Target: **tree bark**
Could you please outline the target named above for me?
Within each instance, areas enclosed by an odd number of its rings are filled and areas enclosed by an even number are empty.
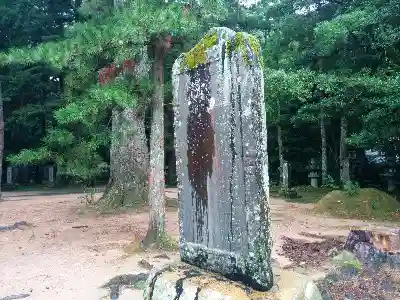
[[[347,144],[346,140],[348,132],[348,120],[346,116],[341,116],[340,132],[340,175],[341,183],[344,184],[348,183],[350,180],[350,167],[348,153]]]
[[[322,183],[323,185],[327,183],[327,175],[328,177],[327,168],[327,143],[326,134],[325,117],[322,109],[321,108],[320,118],[320,122],[321,142],[321,173]]]
[[[165,48],[162,42],[158,42],[155,46],[153,72],[153,79],[155,86],[155,90],[151,105],[152,111],[152,115],[150,141],[150,158],[149,181],[149,195],[150,217],[148,230],[144,241],[144,246],[147,247],[154,245],[159,246],[165,236],[165,193],[164,158],[164,58]]]
[[[0,81],[0,202],[2,199],[2,191],[1,187],[2,179],[3,157],[4,145],[4,123],[3,104],[3,99],[1,83]]]
[[[102,198],[100,200],[100,205],[106,208],[114,208],[124,206],[140,206],[146,203],[148,195],[147,176],[149,163],[147,141],[145,131],[145,114],[140,112],[138,108],[120,108],[114,107],[112,113],[112,126],[110,152],[110,176],[108,184]],[[144,47],[142,57],[140,61],[135,67],[134,73],[137,78],[147,76],[148,70],[147,49]],[[124,3],[124,0],[114,0],[113,5],[115,9]]]
[[[279,170],[280,176],[280,186],[282,187],[284,186],[283,177],[284,179],[283,172],[284,159],[283,152],[283,144],[282,133],[282,129],[280,125],[278,123],[277,126],[277,132],[278,148],[278,152],[280,167],[280,172]]]
[[[128,108],[122,109],[114,108],[112,114],[112,128],[110,154],[110,178],[109,183],[100,202],[105,208],[114,208],[122,206],[132,206],[145,205],[148,193],[147,186],[148,158],[148,152],[146,140],[144,116],[140,115],[134,108]]]

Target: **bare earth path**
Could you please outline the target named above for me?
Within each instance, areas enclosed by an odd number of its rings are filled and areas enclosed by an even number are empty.
[[[92,212],[82,214],[78,212],[83,205],[81,200],[82,194],[63,194],[43,195],[22,192],[20,193],[5,193],[5,198],[18,201],[5,201],[0,203],[0,226],[11,225],[22,220],[31,223],[31,227],[23,226],[11,231],[0,231],[0,300],[13,295],[30,294],[26,299],[56,299],[65,300],[80,299],[91,300],[106,299],[110,292],[100,287],[115,276],[123,274],[133,274],[147,272],[145,268],[139,266],[138,262],[144,259],[154,266],[168,262],[168,258],[154,258],[158,253],[145,253],[129,255],[124,250],[127,245],[140,239],[146,232],[148,215],[146,211],[114,214],[110,215],[99,215]],[[299,233],[304,232],[328,235],[347,235],[349,228],[355,227],[366,228],[389,228],[389,224],[377,223],[368,223],[356,220],[343,220],[314,215],[311,212],[312,205],[288,203],[280,199],[271,198],[271,206],[274,242],[273,257],[283,266],[291,262],[279,255],[283,236],[307,239]],[[167,228],[170,234],[177,238],[178,234],[178,218],[176,209],[170,209],[167,215]],[[142,299],[140,291],[125,290],[119,299]],[[175,190],[167,190],[167,196],[173,199],[176,195]],[[177,259],[177,253],[167,253],[171,259]]]

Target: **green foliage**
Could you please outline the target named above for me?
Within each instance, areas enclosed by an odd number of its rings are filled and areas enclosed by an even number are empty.
[[[336,183],[334,179],[331,175],[327,175],[325,182],[322,183],[322,187],[325,187],[333,189],[338,189],[339,187]]]
[[[25,150],[19,154],[10,156],[10,162],[17,164],[41,163],[48,159],[57,163],[59,172],[83,180],[91,180],[105,171],[105,160],[101,153],[104,147],[108,147],[109,139],[109,121],[110,111],[113,107],[145,109],[151,96],[153,87],[146,73],[141,77],[124,74],[108,85],[101,87],[95,83],[97,71],[113,62],[118,68],[126,58],[141,59],[142,50],[155,39],[170,34],[174,36],[198,31],[196,20],[193,16],[183,16],[181,7],[175,4],[165,5],[156,2],[128,1],[118,10],[111,9],[113,1],[84,1],[80,11],[87,20],[67,27],[63,36],[67,38],[40,44],[36,47],[27,47],[13,48],[5,53],[0,53],[2,66],[20,63],[26,65],[33,65],[39,62],[46,63],[64,74],[62,78],[65,105],[55,110],[54,116],[56,123],[49,127],[40,147],[35,150]]]
[[[260,40],[265,68],[265,99],[268,123],[273,128],[279,125],[283,133],[283,153],[300,175],[308,156],[320,153],[319,117],[322,111],[326,121],[329,174],[338,173],[338,121],[343,114],[350,120],[348,144],[352,147],[386,150],[390,145],[400,155],[400,83],[398,75],[400,63],[400,0],[338,1],[283,0],[270,2],[262,1],[248,8],[238,6],[236,1],[225,0],[190,1],[192,5],[186,15],[182,11],[182,1],[167,2],[155,0],[121,1],[119,8],[114,8],[114,0],[86,0],[70,9],[70,2],[25,0],[20,1],[4,1],[0,3],[0,26],[5,29],[0,34],[0,80],[4,86],[6,125],[6,154],[13,163],[57,162],[63,172],[86,179],[103,171],[110,139],[110,115],[113,108],[133,107],[142,113],[146,111],[153,89],[148,73],[140,77],[124,74],[108,85],[102,86],[97,85],[97,74],[100,69],[114,64],[118,69],[128,57],[139,62],[144,50],[157,39],[170,35],[175,46],[167,56],[165,77],[170,81],[170,66],[176,56],[196,45],[200,37],[214,25],[223,25],[253,34]],[[269,157],[272,165],[277,161],[275,130],[269,130]],[[186,64],[191,67],[205,58],[201,55],[187,57]],[[334,188],[334,178],[323,186]],[[73,160],[82,156],[80,163]],[[93,174],[83,169],[92,168]],[[29,148],[16,155],[23,148]],[[170,91],[166,88],[167,99]]]
[[[333,263],[339,267],[342,268],[353,268],[361,272],[362,268],[362,267],[361,263],[354,254],[348,251],[344,250],[336,256],[332,258]]]
[[[290,199],[301,198],[301,196],[299,196],[296,190],[292,188],[281,188],[279,192],[279,196],[283,197],[287,199]]]
[[[314,84],[314,80],[315,76],[314,73],[306,69],[295,72],[286,72],[283,70],[275,70],[267,68],[265,71],[265,99],[266,103],[267,119],[269,123],[276,123],[284,121],[290,121],[290,117],[286,115],[290,114],[291,107],[298,107],[303,102],[311,97]]]
[[[216,32],[209,32],[199,43],[188,52],[184,54],[183,64],[181,67],[182,71],[185,69],[191,70],[198,66],[198,65],[205,64],[207,59],[207,50],[216,45],[218,37]]]
[[[15,155],[9,155],[8,157],[8,161],[13,164],[27,164],[25,165],[32,164],[41,163],[47,160],[51,160],[51,153],[48,149],[44,148],[40,148],[36,150],[24,149],[17,154]]]
[[[360,190],[360,186],[358,182],[350,181],[351,182],[346,182],[343,187],[344,192],[349,196],[355,196],[359,194]]]
[[[0,51],[13,47],[19,47],[29,45],[35,45],[47,40],[56,38],[62,34],[64,24],[72,22],[76,15],[76,10],[70,5],[69,1],[57,0],[2,0],[0,3],[0,26],[2,29],[0,32]]]

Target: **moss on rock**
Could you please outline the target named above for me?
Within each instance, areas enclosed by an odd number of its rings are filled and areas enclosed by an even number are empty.
[[[261,65],[263,65],[262,60],[261,49],[260,44],[257,38],[251,35],[242,32],[238,32],[233,39],[228,40],[226,45],[228,55],[231,55],[235,51],[239,52],[241,56],[247,64],[251,64],[251,57],[253,56],[255,60],[260,60]]]
[[[191,70],[198,66],[198,65],[205,64],[207,59],[207,50],[216,45],[218,37],[216,31],[210,31],[199,43],[188,52],[184,54],[183,65],[181,66],[182,72],[186,68]]]
[[[372,188],[364,188],[366,189],[361,189],[357,195],[350,196],[343,191],[336,190],[329,193],[323,197],[321,199],[317,204],[316,208],[317,212],[326,213],[336,216],[347,218],[368,219],[391,220],[395,220],[400,221],[398,218],[398,214],[400,211],[400,203],[395,199],[386,193],[382,191]]]
[[[189,52],[183,54],[182,62],[180,67],[180,71],[191,70],[207,62],[208,56],[207,51],[218,44],[219,39],[226,41],[226,52],[230,57],[235,50],[240,53],[241,56],[248,65],[254,60],[259,60],[262,66],[263,63],[260,44],[257,38],[251,35],[241,32],[239,32],[231,36],[225,31],[220,32],[216,27],[207,33]]]

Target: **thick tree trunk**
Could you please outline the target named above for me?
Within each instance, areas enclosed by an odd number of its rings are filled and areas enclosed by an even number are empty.
[[[132,206],[143,205],[146,203],[148,194],[147,185],[148,159],[148,152],[146,140],[144,116],[139,115],[135,108],[126,108],[122,110],[114,108],[112,115],[112,128],[110,154],[110,180],[102,198],[100,203],[107,208],[113,208],[121,206]]]
[[[165,48],[161,45],[156,45],[153,69],[153,79],[155,86],[155,90],[151,105],[152,111],[152,115],[150,141],[150,157],[149,182],[149,195],[150,217],[148,231],[144,241],[144,247],[155,245],[159,246],[165,236],[165,198],[164,163],[164,54]]]
[[[325,119],[324,115],[323,110],[321,110],[320,117],[320,122],[321,142],[321,172],[322,184],[326,184],[327,180],[328,173],[327,172],[327,145],[326,132]]]
[[[340,132],[340,175],[341,183],[344,184],[348,183],[350,180],[350,167],[348,153],[347,144],[346,140],[348,132],[348,120],[346,116],[342,116],[344,117],[341,117]]]
[[[282,133],[282,129],[280,125],[278,123],[277,125],[277,130],[278,148],[278,153],[279,157],[280,169],[279,173],[280,178],[279,182],[281,187],[283,187],[284,186],[283,179],[284,178],[283,173],[284,158],[283,153],[283,144]]]
[[[0,202],[2,198],[2,192],[1,188],[2,178],[3,158],[4,144],[4,123],[3,104],[3,99],[1,83],[0,81]]]
[[[147,177],[149,160],[147,142],[145,131],[145,119],[143,114],[136,108],[128,108],[120,109],[116,107],[112,112],[112,127],[110,153],[110,179],[102,198],[100,201],[100,205],[106,208],[114,208],[122,206],[140,206],[146,203],[148,195]],[[144,48],[142,57],[139,63],[135,67],[135,76],[139,78],[148,74],[149,66],[147,54],[147,48]],[[114,8],[116,8],[124,2],[124,0],[113,0]]]

